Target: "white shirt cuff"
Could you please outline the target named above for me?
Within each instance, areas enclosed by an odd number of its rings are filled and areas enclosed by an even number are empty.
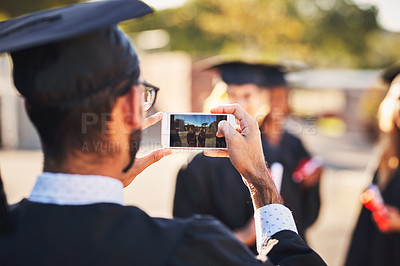
[[[298,233],[294,219],[292,213],[288,208],[281,204],[270,204],[262,207],[256,210],[254,214],[256,231],[257,250],[260,253],[262,247],[272,235],[281,231],[286,230],[290,230],[296,233]]]

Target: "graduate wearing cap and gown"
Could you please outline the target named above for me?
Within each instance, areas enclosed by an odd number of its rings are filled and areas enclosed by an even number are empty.
[[[270,92],[270,111],[264,120],[261,126],[264,150],[269,152],[266,156],[268,162],[268,154],[274,155],[271,160],[282,164],[283,168],[283,175],[277,175],[277,178],[281,177],[278,183],[278,188],[287,206],[293,211],[298,227],[300,235],[305,239],[305,232],[316,220],[318,216],[320,208],[320,200],[319,183],[322,172],[322,164],[318,159],[314,158],[318,164],[312,172],[304,176],[302,180],[296,179],[296,171],[308,160],[312,159],[312,157],[298,137],[288,131],[284,127],[284,121],[290,113],[290,108],[288,103],[289,89],[283,73],[277,65],[264,71],[265,79],[265,87],[269,88]]]
[[[379,125],[381,132],[381,145],[382,152],[378,166],[371,182],[378,187],[382,197],[383,202],[386,207],[384,214],[385,219],[379,218],[382,215],[377,215],[365,206],[362,207],[352,235],[345,263],[346,266],[400,265],[400,162],[400,68],[398,64],[384,71],[382,78],[387,82],[390,87],[385,97],[380,105],[378,115]]]
[[[253,211],[249,192],[243,182],[241,177],[228,158],[222,158],[216,159],[207,157],[199,153],[188,165],[180,170],[177,177],[173,211],[174,217],[189,217],[194,214],[209,214],[217,218],[230,228],[236,235],[255,252],[255,239],[251,237],[254,233]],[[301,184],[294,181],[292,176],[301,159],[309,158],[310,156],[298,138],[286,132],[280,135],[279,143],[271,143],[269,136],[263,129],[267,122],[263,122],[262,137],[263,150],[267,163],[271,166],[272,174],[285,203],[292,211],[298,227],[299,234],[304,238],[305,230],[317,219],[320,203],[318,182],[313,183],[310,188],[304,189]],[[258,117],[257,108],[270,101],[270,112],[269,117],[275,117],[284,118],[288,112],[281,114],[282,108],[287,108],[287,99],[282,97],[282,92],[287,95],[287,86],[283,74],[279,66],[263,65],[253,65],[242,62],[231,62],[213,66],[219,70],[222,79],[228,86],[227,93],[231,103],[237,102],[254,118]],[[265,120],[269,120],[268,115]]]
[[[9,208],[0,185],[1,220],[0,227],[0,266],[13,265],[256,265],[293,264],[324,265],[323,260],[301,240],[298,234],[290,210],[281,204],[281,200],[266,170],[255,123],[239,106],[219,107],[229,112],[235,112],[252,138],[244,139],[240,133],[234,131],[235,138],[226,138],[234,147],[238,139],[251,153],[231,148],[230,153],[244,154],[245,158],[236,157],[235,166],[240,169],[249,184],[255,185],[253,201],[255,210],[260,257],[256,258],[226,227],[213,218],[200,216],[183,219],[170,219],[152,218],[135,206],[124,206],[122,189],[133,181],[136,176],[148,166],[171,152],[167,149],[156,150],[141,158],[135,158],[139,145],[142,128],[160,120],[161,113],[144,119],[144,112],[148,111],[154,102],[157,88],[145,82],[141,76],[137,54],[128,37],[117,28],[117,22],[151,13],[152,9],[142,2],[134,0],[111,0],[107,1],[95,1],[34,13],[0,23],[0,52],[9,52],[13,62],[14,84],[25,100],[26,110],[41,138],[44,156],[43,173],[39,175],[30,196]],[[112,120],[93,122],[103,114],[110,114]],[[103,145],[102,149],[97,149],[99,144]]]

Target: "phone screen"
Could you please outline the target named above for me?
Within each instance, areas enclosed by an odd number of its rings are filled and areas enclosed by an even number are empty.
[[[170,119],[170,147],[190,147],[199,148],[203,147],[208,148],[226,148],[225,138],[219,138],[215,136],[218,128],[218,123],[222,120],[227,120],[227,115],[214,115],[184,114],[171,114]]]

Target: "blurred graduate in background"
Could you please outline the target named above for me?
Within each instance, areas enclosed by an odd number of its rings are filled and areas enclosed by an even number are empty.
[[[271,167],[274,180],[287,206],[292,210],[297,224],[299,233],[304,239],[305,231],[317,219],[320,207],[319,180],[321,173],[321,166],[305,176],[301,181],[293,179],[293,175],[303,161],[308,161],[310,156],[299,139],[283,130],[283,121],[289,113],[288,101],[288,88],[281,65],[251,64],[241,61],[233,61],[213,65],[224,83],[217,83],[207,103],[213,105],[221,100],[230,103],[238,103],[254,118],[261,124],[264,156]],[[235,235],[244,243],[255,250],[255,235],[253,213],[249,192],[244,184],[240,175],[232,165],[228,158],[209,158],[199,153],[191,162],[178,173],[176,187],[173,210],[174,217],[188,217],[194,214],[208,214],[213,215],[234,231]]]
[[[389,91],[379,107],[378,117],[381,136],[382,154],[372,182],[379,190],[384,203],[371,208],[369,205],[365,205],[362,209],[355,228],[353,234],[347,257],[346,264],[350,266],[357,265],[400,265],[400,169],[399,165],[400,155],[400,74],[394,80],[393,69],[389,68],[384,74],[382,79],[392,81]],[[398,67],[397,75],[400,71]]]
[[[287,206],[291,206],[299,228],[300,235],[305,239],[305,230],[315,222],[318,216],[320,208],[320,203],[319,184],[323,169],[322,164],[322,160],[318,157],[314,157],[308,152],[299,138],[284,128],[285,120],[290,115],[289,96],[289,88],[285,79],[284,74],[278,66],[269,68],[264,72],[265,78],[265,82],[264,86],[268,88],[270,92],[270,111],[262,123],[261,128],[263,139],[264,152],[268,162],[271,162],[271,169],[273,172],[274,180]]]

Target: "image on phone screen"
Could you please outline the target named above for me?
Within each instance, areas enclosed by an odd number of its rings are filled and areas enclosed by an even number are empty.
[[[170,147],[180,147],[187,148],[185,147],[204,148],[226,148],[225,138],[219,138],[215,136],[218,128],[218,123],[222,120],[227,120],[227,115],[207,115],[185,114],[171,114],[170,121]]]

